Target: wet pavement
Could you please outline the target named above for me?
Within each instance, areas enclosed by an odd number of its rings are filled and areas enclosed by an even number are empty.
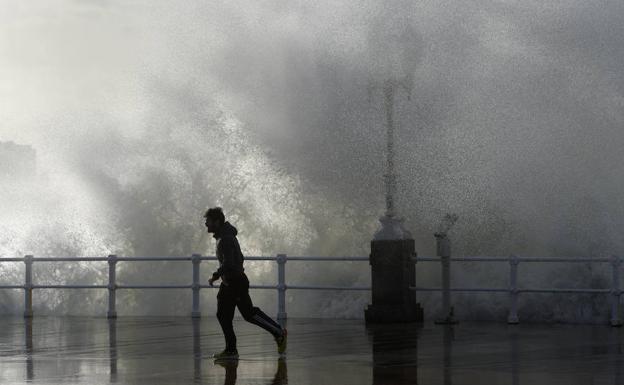
[[[209,357],[222,349],[224,342],[216,317],[205,317],[200,320],[183,317],[123,317],[111,322],[104,318],[76,317],[36,317],[30,322],[19,317],[0,317],[0,384],[252,384],[331,385],[476,384],[567,384],[624,384],[624,364],[622,346],[624,330],[606,325],[565,325],[481,323],[462,322],[452,327],[431,324],[397,324],[366,327],[362,320],[288,319],[289,341],[287,355],[280,359],[271,335],[239,318],[235,319],[240,359],[220,365]]]

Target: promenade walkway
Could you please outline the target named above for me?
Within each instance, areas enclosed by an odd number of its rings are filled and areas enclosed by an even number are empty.
[[[225,367],[214,363],[209,355],[222,349],[224,341],[216,318],[207,316],[195,321],[186,317],[121,317],[114,321],[93,317],[51,317],[39,316],[31,321],[18,317],[0,317],[0,384],[239,384],[344,385],[525,384],[529,385],[624,384],[624,329],[598,325],[563,325],[483,323],[463,322],[451,328],[430,323],[381,325],[368,329],[362,320],[346,320],[295,318],[288,320],[289,342],[287,355],[280,359],[271,335],[239,318],[235,319],[240,360]]]

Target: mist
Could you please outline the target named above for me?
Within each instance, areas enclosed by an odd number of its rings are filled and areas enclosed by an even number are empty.
[[[366,255],[384,205],[385,137],[382,82],[390,78],[411,84],[395,96],[395,136],[398,185],[397,210],[414,236],[419,255],[435,255],[434,231],[445,214],[454,212],[459,218],[450,232],[454,255],[607,256],[623,252],[623,169],[620,159],[624,122],[624,6],[621,2],[453,1],[328,1],[197,2],[8,1],[0,5],[0,140],[32,145],[37,152],[37,176],[31,181],[0,180],[0,256],[69,256],[214,254],[214,242],[201,223],[205,208],[219,205],[238,230],[244,255]],[[538,320],[592,321],[607,316],[606,295],[521,295],[520,316]],[[362,317],[369,293],[288,291],[288,316]],[[608,283],[608,265],[520,266],[520,285],[600,288]],[[287,282],[305,284],[366,285],[371,277],[367,263],[293,263],[288,264]],[[190,311],[190,291],[121,291],[119,314],[178,314]],[[190,282],[190,263],[120,263],[119,282]],[[35,312],[104,314],[106,293],[88,292],[89,303],[77,310],[70,304],[82,291],[35,291]],[[505,319],[507,297],[499,294],[454,295],[456,314],[463,319]],[[35,267],[35,282],[105,282],[105,264],[77,263],[70,268]],[[508,265],[465,264],[452,267],[458,287],[494,282],[506,285]],[[273,263],[245,262],[252,283],[276,282]],[[417,264],[418,285],[439,285],[438,266]],[[2,282],[23,282],[21,264],[0,264]],[[20,312],[21,292],[0,292],[4,312]],[[418,293],[427,318],[439,309],[439,294]],[[263,307],[275,307],[275,294],[257,290],[251,296]],[[202,291],[202,312],[216,310],[213,291]],[[201,274],[206,277],[217,267],[204,261]]]

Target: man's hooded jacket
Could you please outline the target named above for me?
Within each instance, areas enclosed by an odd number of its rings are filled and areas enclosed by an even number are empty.
[[[213,279],[223,278],[227,281],[234,279],[242,274],[244,270],[243,265],[244,257],[240,249],[239,243],[236,237],[237,233],[237,229],[227,221],[223,223],[220,229],[213,234],[213,237],[217,240],[216,255],[219,261],[220,265],[217,271],[213,273]]]

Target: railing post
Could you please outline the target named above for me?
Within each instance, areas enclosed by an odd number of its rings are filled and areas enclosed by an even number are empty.
[[[192,318],[201,318],[201,313],[199,309],[200,299],[200,271],[201,255],[197,254],[192,254],[192,280],[193,278],[192,287],[192,312],[191,314]]]
[[[435,321],[436,324],[451,324],[456,322],[453,318],[453,310],[451,306],[450,273],[450,262],[451,254],[450,241],[445,233],[441,232],[433,234],[436,237],[437,253],[441,260],[442,268],[442,314],[441,318]]]
[[[32,275],[33,255],[27,255],[24,257],[25,269],[25,278],[24,291],[25,295],[24,306],[24,318],[33,318],[32,303],[32,294],[33,286],[32,279]]]
[[[108,306],[107,318],[111,319],[117,317],[116,308],[116,271],[117,255],[108,255],[109,274],[108,291],[109,295]]]
[[[510,283],[509,287],[510,297],[510,307],[508,319],[508,324],[518,324],[519,322],[517,311],[518,311],[518,299],[517,276],[517,271],[519,262],[518,257],[514,255],[510,255],[509,259],[510,267]]]
[[[619,310],[620,302],[620,271],[621,261],[619,256],[614,255],[611,260],[612,268],[612,280],[611,303],[611,321],[610,319],[611,326],[622,326],[622,320],[620,317],[620,308]]]
[[[276,258],[278,265],[278,283],[277,287],[278,293],[278,309],[277,320],[284,320],[287,318],[286,307],[285,295],[286,291],[285,272],[285,265],[287,261],[287,254],[278,254]]]

